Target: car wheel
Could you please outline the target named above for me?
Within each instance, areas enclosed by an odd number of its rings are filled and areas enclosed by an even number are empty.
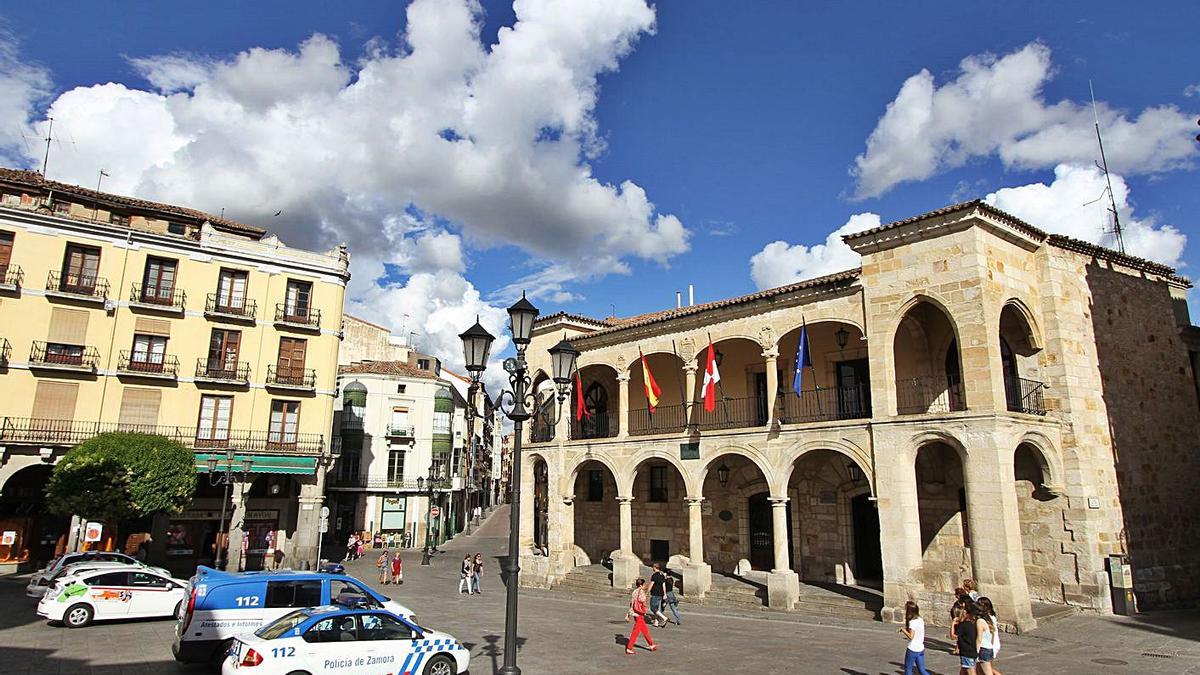
[[[172,613],[172,617],[176,619],[180,619],[183,615],[184,605],[184,601],[180,600],[175,607]]]
[[[93,618],[93,611],[91,607],[82,603],[78,603],[68,608],[63,616],[63,623],[70,628],[80,628],[85,627],[91,623]]]
[[[427,665],[423,672],[423,675],[456,675],[457,671],[456,664],[452,658],[444,654],[440,654],[433,657]]]
[[[289,673],[287,674],[289,675],[310,675],[308,672],[304,671],[293,671]]]
[[[214,650],[209,662],[214,665],[219,666],[224,662],[228,653],[234,642],[233,638],[229,638],[219,643],[217,647]]]

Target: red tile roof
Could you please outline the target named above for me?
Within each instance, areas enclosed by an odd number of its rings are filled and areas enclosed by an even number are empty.
[[[428,379],[436,379],[437,375],[431,370],[422,370],[403,361],[368,361],[355,362],[348,365],[342,365],[337,368],[340,375],[367,374],[392,375]]]

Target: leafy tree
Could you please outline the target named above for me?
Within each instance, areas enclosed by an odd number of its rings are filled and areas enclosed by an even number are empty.
[[[81,443],[66,453],[56,466],[46,488],[48,504],[53,511],[64,514],[78,514],[87,518],[108,519],[135,518],[157,513],[178,513],[191,501],[195,486],[194,454],[178,442],[159,436],[139,433],[115,432],[99,435]]]

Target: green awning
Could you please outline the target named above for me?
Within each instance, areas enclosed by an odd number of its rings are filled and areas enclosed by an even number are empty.
[[[251,459],[251,466],[250,473],[261,474],[314,474],[316,470],[317,458],[300,456],[281,456],[250,454],[236,454],[231,468],[236,471],[242,471],[244,459]],[[213,459],[217,460],[217,471],[224,471],[227,463],[227,456],[223,453],[197,453],[195,457],[197,473],[208,473],[208,460]]]

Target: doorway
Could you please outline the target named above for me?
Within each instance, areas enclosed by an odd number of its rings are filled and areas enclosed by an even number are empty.
[[[855,559],[854,572],[857,585],[881,588],[883,575],[880,542],[880,528],[878,508],[875,502],[870,500],[870,494],[864,493],[851,499],[853,540]]]
[[[870,384],[868,359],[856,359],[836,362],[839,419],[855,419],[870,416]]]
[[[774,566],[774,541],[772,507],[768,492],[762,492],[751,496],[748,500],[750,551],[749,559],[753,570],[772,570]],[[791,509],[789,505],[787,511],[788,551],[788,565],[790,569],[793,543],[792,538]]]

